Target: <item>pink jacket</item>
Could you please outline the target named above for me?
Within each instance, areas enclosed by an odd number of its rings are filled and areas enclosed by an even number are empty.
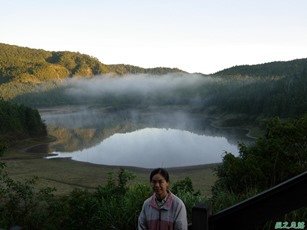
[[[182,200],[170,192],[168,198],[166,202],[163,206],[159,208],[157,204],[155,199],[155,195],[152,196],[145,201],[142,208],[138,221],[138,229],[141,230],[187,230],[188,228],[186,208]]]

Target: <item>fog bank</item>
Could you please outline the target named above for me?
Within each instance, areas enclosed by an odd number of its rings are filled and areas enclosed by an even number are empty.
[[[164,93],[171,93],[177,90],[184,89],[190,89],[215,81],[211,78],[196,74],[172,73],[174,74],[160,75],[138,74],[135,75],[131,74],[118,77],[107,75],[96,76],[90,79],[69,79],[64,83],[65,89],[65,94],[73,96],[91,96],[93,97],[105,95],[122,95],[133,94],[146,95]]]

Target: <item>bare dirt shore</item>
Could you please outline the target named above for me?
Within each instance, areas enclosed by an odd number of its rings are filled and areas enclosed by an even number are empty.
[[[11,178],[18,180],[30,179],[34,177],[38,177],[38,186],[47,186],[56,188],[56,194],[67,194],[75,188],[92,190],[96,188],[100,185],[104,185],[107,183],[110,173],[113,173],[113,177],[116,181],[116,175],[120,168],[126,169],[133,173],[136,177],[132,183],[149,183],[149,176],[151,169],[144,168],[98,165],[75,161],[68,158],[62,158],[46,159],[46,154],[45,149],[53,138],[49,137],[44,139],[31,140],[17,145],[8,149],[8,150],[0,159],[0,161],[6,164],[6,170]],[[204,196],[211,196],[211,187],[217,179],[213,169],[218,165],[214,164],[209,165],[202,165],[185,167],[171,168],[168,169],[171,178],[171,182],[175,182],[183,179],[187,177],[191,178],[195,190],[199,190]],[[31,152],[27,151],[31,148]]]

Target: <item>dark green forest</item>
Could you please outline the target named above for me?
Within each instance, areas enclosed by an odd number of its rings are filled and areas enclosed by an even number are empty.
[[[307,58],[303,59],[298,59],[290,61],[283,61],[266,63],[262,64],[252,65],[246,65],[236,66],[219,71],[214,74],[216,76],[228,77],[233,78],[247,78],[251,77],[256,78],[270,78],[272,79],[277,78],[281,78],[290,76],[294,76],[299,74],[305,70],[307,65]]]
[[[307,103],[305,99],[307,95],[307,72],[305,68],[302,71],[276,80],[272,79],[259,80],[257,79],[243,80],[235,79],[229,80],[225,83],[221,84],[216,90],[215,99],[214,104],[224,112],[229,113],[234,113],[245,114],[251,117],[259,115],[266,117],[278,116],[283,117],[290,117],[303,115],[307,110]]]
[[[0,100],[0,143],[3,143],[9,145],[13,142],[23,139],[29,138],[47,136],[47,131],[46,126],[41,119],[39,112],[35,109],[30,108],[22,105],[17,104],[13,104],[5,101]]]

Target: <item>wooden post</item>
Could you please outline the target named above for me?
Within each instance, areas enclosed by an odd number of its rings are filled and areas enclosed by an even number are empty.
[[[208,218],[211,213],[211,208],[208,206],[204,204],[198,204],[192,208],[192,230],[209,230],[208,222]]]

